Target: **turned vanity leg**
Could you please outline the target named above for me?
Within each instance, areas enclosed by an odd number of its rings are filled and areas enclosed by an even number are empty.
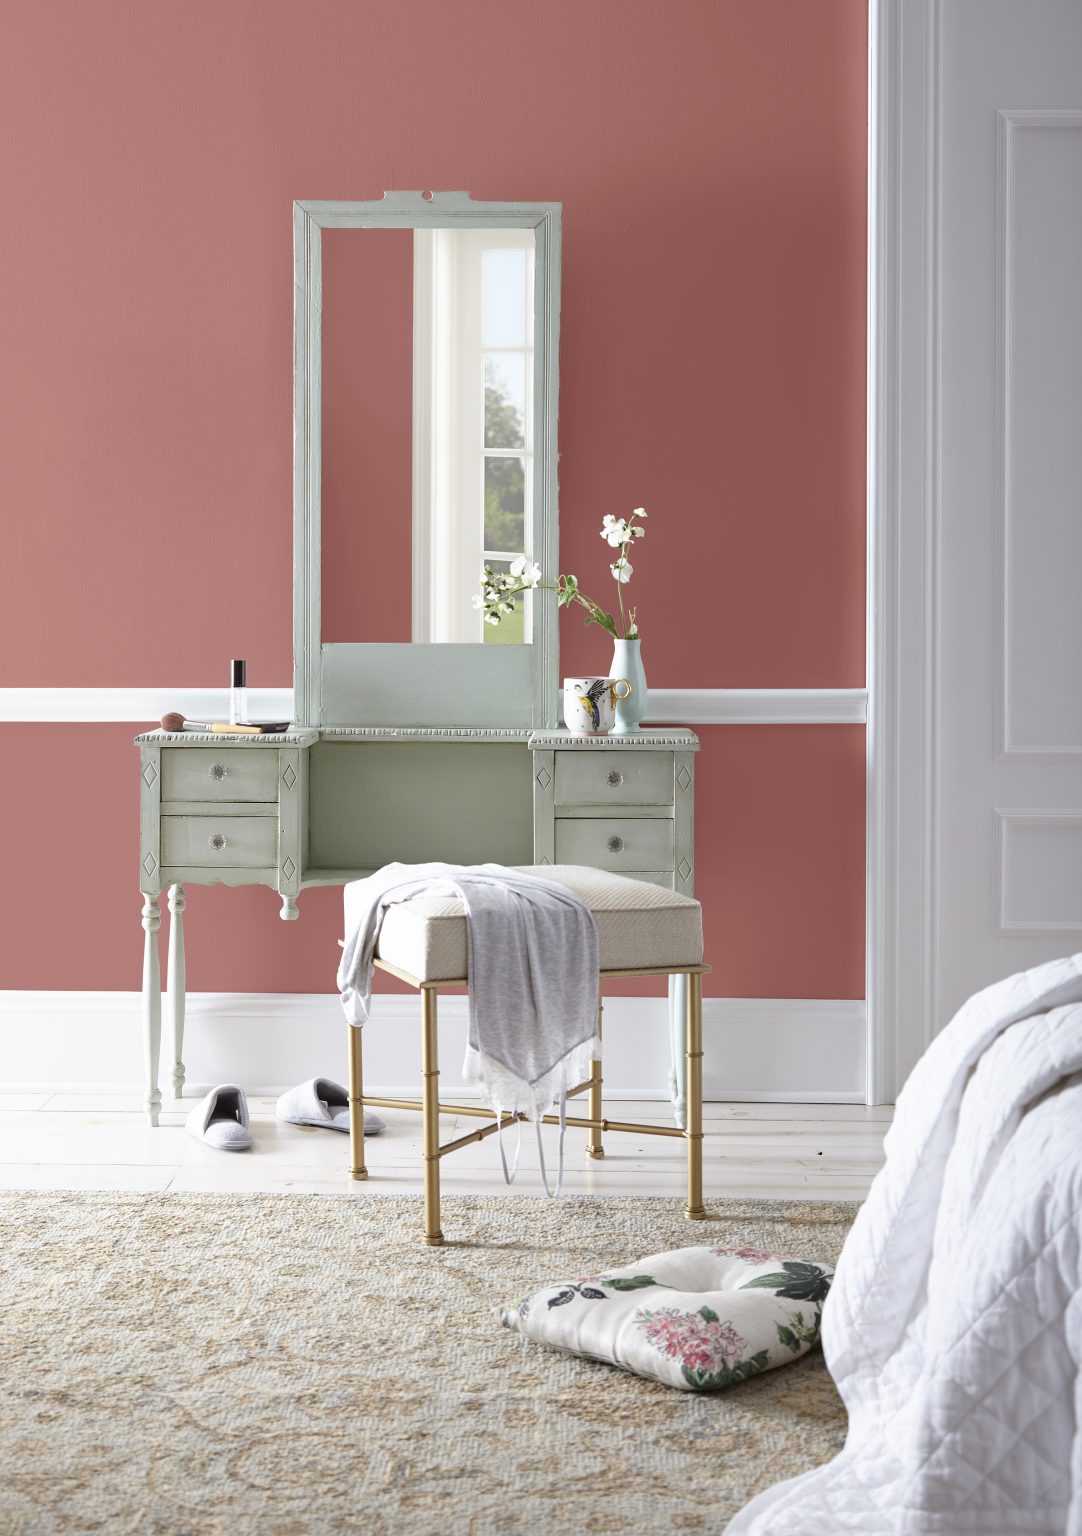
[[[588,1116],[591,1120],[599,1121],[603,1118],[602,1069],[601,1059],[596,1059],[590,1063],[590,1085],[588,1099],[589,1106]],[[587,1145],[587,1154],[590,1158],[599,1159],[604,1157],[604,1152],[601,1128],[595,1127],[590,1130]],[[599,992],[598,1003],[598,1038],[601,1039],[602,1029],[603,999]]]
[[[669,975],[669,1012],[671,1051],[671,1066],[669,1082],[675,1124],[683,1130],[687,1126],[686,1024],[688,989],[688,977],[684,974]]]
[[[158,1082],[161,1028],[161,1002],[158,933],[160,922],[159,893],[145,893],[142,911],[142,926],[145,934],[142,991],[142,1011],[146,1085],[145,1109],[150,1125],[157,1126],[161,1104],[161,1095]]]
[[[174,1098],[182,1098],[185,1079],[183,1052],[186,994],[185,959],[183,927],[183,914],[186,904],[183,885],[176,884],[169,886],[168,903],[170,917],[167,992],[173,1051],[172,1081]]]
[[[280,919],[284,921],[296,921],[300,915],[295,895],[281,894],[281,906],[279,914]]]

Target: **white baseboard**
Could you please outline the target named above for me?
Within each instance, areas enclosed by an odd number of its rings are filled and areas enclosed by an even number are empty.
[[[704,999],[704,1096],[713,1101],[864,1102],[865,1003],[861,1000]],[[189,994],[184,1053],[189,1093],[227,1080],[242,1083],[251,1093],[272,1093],[317,1074],[346,1081],[345,1027],[337,997],[324,994],[193,994]],[[142,1092],[140,994],[106,991],[0,991],[0,1092]],[[669,1055],[666,1001],[655,997],[612,997],[605,1002],[605,1094],[616,1099],[666,1099]],[[375,998],[365,1041],[366,1090],[376,1096],[416,1096],[420,1086],[420,1035],[416,997],[382,993]],[[441,1091],[446,1095],[470,1094],[459,1073],[466,1033],[466,996],[453,993],[440,1000]],[[160,1080],[164,1093],[170,1088],[172,1049],[164,1018]]]

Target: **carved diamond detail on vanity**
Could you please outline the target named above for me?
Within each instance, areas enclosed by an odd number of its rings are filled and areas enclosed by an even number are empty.
[[[282,776],[282,780],[288,790],[292,789],[296,782],[297,776],[291,764],[287,764]]]
[[[692,872],[692,867],[686,858],[683,858],[678,867],[678,872],[683,882],[687,882]]]
[[[152,762],[148,762],[142,773],[142,778],[148,787],[152,787],[158,777],[157,770]]]
[[[152,875],[156,867],[157,862],[154,855],[148,852],[141,864],[148,877]]]
[[[681,791],[686,793],[692,782],[693,776],[686,766],[682,766],[677,774],[676,781]]]
[[[551,781],[551,776],[546,768],[543,765],[536,776],[536,781],[543,790],[548,788]]]
[[[296,871],[296,866],[294,862],[291,858],[287,857],[282,866],[282,874],[286,881],[291,881]]]

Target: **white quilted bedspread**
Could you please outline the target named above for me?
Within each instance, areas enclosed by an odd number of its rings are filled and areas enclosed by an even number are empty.
[[[1078,1435],[1082,1346],[1082,954],[1008,978],[970,999],[919,1062],[902,1092],[886,1143],[886,1160],[844,1246],[822,1321],[824,1355],[850,1415],[846,1445],[834,1462],[761,1494],[729,1524],[726,1536],[805,1536],[814,1532],[925,1536],[1082,1536],[1082,1436]]]

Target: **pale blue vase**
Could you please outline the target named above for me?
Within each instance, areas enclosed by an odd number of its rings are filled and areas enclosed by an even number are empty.
[[[612,734],[617,735],[637,731],[647,711],[648,689],[640,653],[641,641],[637,639],[615,639],[611,677],[628,679],[633,691],[626,701],[618,700],[616,704],[616,721]]]

